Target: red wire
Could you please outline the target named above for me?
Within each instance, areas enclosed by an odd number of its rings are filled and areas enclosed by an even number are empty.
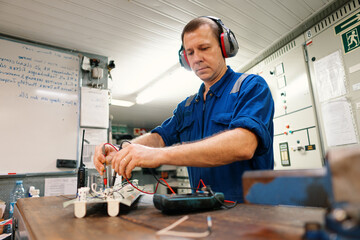
[[[200,179],[198,185],[198,186],[196,190],[197,192],[199,188],[200,186],[200,182],[206,189],[206,186],[203,181],[204,180]],[[234,201],[226,200],[224,200],[224,202],[229,203],[236,203]]]
[[[174,191],[166,181],[165,179],[161,178],[159,180],[156,185],[155,191],[152,193],[141,190],[135,186],[125,177],[124,177],[129,184],[136,189],[141,192],[146,194],[150,194],[151,195],[156,193],[158,186],[160,182],[161,179],[167,186],[169,188],[173,194],[177,194]],[[200,179],[196,191],[198,191],[200,187],[200,183],[201,184],[206,188],[206,186],[202,179]],[[104,145],[109,145],[115,149],[117,151],[119,150],[113,145],[109,143],[105,143]],[[234,201],[226,200],[224,200],[224,202],[229,203],[235,203]]]
[[[200,183],[202,183],[203,187],[207,188],[206,187],[206,186],[203,181],[204,180],[200,179],[196,190],[197,192],[200,187]]]
[[[158,181],[154,192],[153,193],[149,192],[144,192],[146,191],[141,190],[135,186],[125,177],[124,177],[130,185],[139,191],[146,194],[150,194],[151,195],[156,193],[158,186],[160,182],[161,181]],[[174,191],[166,181],[162,178],[158,179],[164,181],[173,194],[177,194]]]
[[[149,192],[148,192],[141,190],[132,184],[128,179],[129,178],[124,177],[129,184],[136,189],[141,192],[146,194],[150,194],[151,195],[156,193],[158,186],[160,182],[161,179],[167,186],[173,194],[176,194],[172,188],[170,186],[165,180],[166,179],[160,178],[158,181],[156,185],[155,191],[153,193]],[[104,145],[109,145],[113,147],[116,151],[119,151],[115,146],[109,143],[105,143]]]
[[[169,184],[164,180],[166,179],[161,178],[158,180],[162,180],[167,186],[173,194],[176,194]],[[158,183],[159,183],[159,182],[158,181]],[[156,192],[156,191],[155,190],[155,192]]]
[[[117,151],[119,151],[115,146],[110,143],[106,143],[103,145],[109,145],[115,149]]]

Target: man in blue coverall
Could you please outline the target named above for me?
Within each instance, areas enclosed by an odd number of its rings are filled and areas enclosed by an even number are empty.
[[[191,186],[196,188],[200,179],[215,192],[222,192],[228,200],[243,202],[242,177],[245,170],[266,169],[273,169],[273,126],[274,104],[270,90],[265,80],[257,75],[247,75],[235,72],[226,65],[225,58],[237,52],[237,43],[235,37],[230,30],[225,27],[219,19],[208,17],[199,17],[189,22],[185,27],[182,34],[182,50],[179,55],[185,63],[203,82],[197,94],[189,97],[180,103],[174,111],[172,116],[149,133],[132,140],[132,144],[127,144],[121,151],[117,152],[109,146],[106,146],[106,158],[102,152],[102,145],[98,146],[95,151],[94,162],[96,168],[102,175],[104,162],[111,163],[114,170],[127,178],[131,177],[131,172],[135,167],[154,168],[165,165],[187,166]]]

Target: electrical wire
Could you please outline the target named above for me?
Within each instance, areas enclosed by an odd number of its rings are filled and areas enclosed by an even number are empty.
[[[166,187],[170,187],[169,188],[173,194],[174,193],[175,193],[172,189],[170,185],[166,183],[166,184],[160,181],[162,179],[157,178],[156,174],[152,171],[151,172],[152,168],[150,171],[153,177],[155,178],[156,182]],[[105,143],[104,145],[109,145],[115,149],[115,150],[120,151],[122,148],[123,150],[123,144],[126,143],[132,144],[131,141],[127,140],[122,140],[122,141],[119,146],[119,150],[117,150],[115,146],[109,143]],[[188,187],[177,186],[176,188],[181,189],[185,189],[196,190],[200,187],[198,185],[198,188],[194,188]],[[116,173],[114,169],[113,176],[116,176]],[[112,185],[114,185],[115,180],[114,178]],[[162,180],[166,182],[164,179]]]
[[[132,184],[128,179],[129,178],[124,177],[129,184],[136,189],[141,192],[146,194],[153,195],[157,192],[158,184],[159,186],[160,181],[157,182],[156,186],[155,191],[151,193],[152,192],[148,192],[141,190]],[[171,191],[173,194],[177,194],[174,191],[163,178],[158,179],[161,180],[165,182],[167,186]]]
[[[161,178],[158,180],[157,181],[156,187],[154,192],[153,193],[144,191],[140,189],[135,186],[124,176],[124,177],[129,184],[133,187],[139,191],[143,193],[152,195],[156,193],[158,186],[161,180],[165,182],[166,185],[170,190],[173,194],[177,194],[175,192],[166,181],[165,179]],[[109,143],[105,143],[104,145],[109,145],[115,149],[117,151],[119,151],[115,146]],[[122,144],[125,142],[127,142],[131,144],[131,142],[127,140],[125,140],[120,144],[120,148],[118,149],[122,149]]]
[[[211,189],[212,188],[207,188],[208,191],[209,189],[210,194],[224,207],[227,209],[229,209],[233,208],[237,205],[237,201],[235,201],[232,205],[228,205],[224,204],[221,200],[216,197],[215,194]]]
[[[224,204],[221,200],[216,197],[214,192],[210,189],[212,188],[206,186],[202,179],[200,179],[198,185],[198,186],[195,190],[196,192],[198,192],[200,187],[200,184],[202,184],[205,189],[209,191],[209,192],[221,205],[222,206],[228,209],[235,207],[237,205],[237,201],[233,202],[235,201],[224,200],[224,202],[230,203],[234,203],[232,205],[228,205]],[[165,186],[161,181],[165,181],[164,182],[169,189],[170,189],[173,194],[176,194],[169,184],[167,183],[165,179],[161,178],[159,179],[154,175],[156,174],[152,173],[157,182],[155,190],[153,193],[144,191],[138,188],[131,183],[128,179],[129,178],[124,177],[129,184],[133,187],[139,191],[143,193],[152,195],[156,193],[159,183]],[[131,142],[127,140],[123,140],[120,145],[119,150],[113,145],[109,143],[105,143],[104,145],[109,145],[115,149],[117,151],[121,150],[122,148],[123,143],[127,142],[127,143],[131,144]],[[179,187],[177,188],[185,189],[189,189],[193,190],[195,189],[193,188],[185,187]]]
[[[224,204],[221,200],[217,198],[215,194],[210,187],[211,186],[207,187],[205,184],[202,179],[200,179],[198,185],[197,189],[196,190],[197,193],[200,186],[200,184],[202,184],[204,189],[209,191],[209,192],[217,201],[218,202],[224,207],[228,209],[230,209],[236,206],[237,205],[237,201],[233,202],[235,201],[224,200],[224,202],[230,203],[234,203],[232,205],[228,205]]]

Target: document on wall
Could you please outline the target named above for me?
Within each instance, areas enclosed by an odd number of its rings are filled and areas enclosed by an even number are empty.
[[[319,101],[322,102],[327,101],[334,98],[339,97],[346,94],[346,84],[345,86],[346,79],[344,67],[342,59],[340,54],[340,50],[333,53],[314,62],[314,67],[316,79],[317,91],[319,97]]]
[[[341,145],[357,143],[357,136],[352,111],[351,105],[344,96],[339,99],[321,104],[322,116],[324,124],[325,133],[328,146],[337,146]]]
[[[85,129],[85,139],[83,153],[83,164],[84,162],[86,168],[89,168],[94,169],[95,167],[93,163],[93,158],[95,151],[95,147],[100,144],[102,144],[108,142],[107,131],[107,129],[96,129],[86,128],[81,128],[81,133],[83,129]]]
[[[45,185],[44,196],[51,196],[68,195],[72,195],[77,193],[77,177],[67,177],[65,178],[45,178]]]
[[[81,87],[81,118],[80,125],[84,127],[88,127],[109,128],[109,101],[108,90],[90,88],[86,87]]]

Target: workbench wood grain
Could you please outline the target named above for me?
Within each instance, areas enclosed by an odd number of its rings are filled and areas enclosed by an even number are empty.
[[[17,206],[24,221],[29,235],[31,239],[118,239],[177,239],[174,237],[156,236],[156,231],[166,227],[186,214],[165,215],[151,205],[140,205],[129,211],[120,211],[119,216],[110,218],[107,214],[106,205],[87,205],[87,216],[81,219],[74,218],[73,207],[63,208],[62,203],[70,199],[60,196],[56,197],[28,198],[19,200]],[[325,210],[321,208],[313,208],[240,204],[234,208],[228,210],[224,209],[204,212],[188,213],[189,219],[178,226],[174,230],[181,231],[202,232],[207,229],[206,216],[211,215],[213,223],[213,233],[206,239],[301,239],[304,232],[304,222],[315,221],[322,223]]]

